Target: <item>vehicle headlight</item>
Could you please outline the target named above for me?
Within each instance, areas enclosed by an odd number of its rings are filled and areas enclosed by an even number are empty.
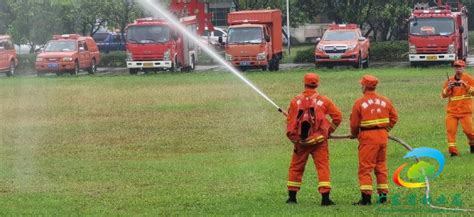
[[[132,57],[132,53],[128,52],[127,51],[127,55],[126,60],[128,61],[132,61],[133,60]]]
[[[170,59],[170,50],[168,49],[164,54],[164,61],[169,61]]]
[[[317,44],[316,49],[320,51],[324,51],[324,46],[320,45],[318,45]]]
[[[225,59],[228,61],[232,61],[233,60],[233,56],[229,54],[226,53],[225,55]]]
[[[65,57],[61,60],[66,61],[71,61],[74,59],[71,57]]]
[[[356,44],[351,44],[353,45],[349,45],[347,49],[349,51],[350,51],[356,48]]]
[[[42,62],[44,59],[40,57],[37,57],[36,60],[36,62]]]
[[[257,58],[256,56],[257,60],[260,60],[261,61],[266,59],[266,53],[265,52],[257,54]]]
[[[451,54],[455,54],[456,53],[455,48],[455,44],[453,43],[449,45],[448,48],[448,53]]]
[[[417,53],[416,50],[416,46],[411,44],[409,46],[409,53],[412,54],[416,54]]]

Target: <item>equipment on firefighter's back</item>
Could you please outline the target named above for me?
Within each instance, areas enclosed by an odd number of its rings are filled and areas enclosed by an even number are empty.
[[[316,104],[318,100],[317,94],[310,97],[299,97],[298,102],[298,112],[294,122],[291,126],[287,134],[288,138],[295,144],[300,144],[306,146],[316,145],[324,142],[327,138],[328,130],[329,128],[326,123],[325,116],[318,106]]]

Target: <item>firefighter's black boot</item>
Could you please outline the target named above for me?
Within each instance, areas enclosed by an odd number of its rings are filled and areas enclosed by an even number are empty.
[[[295,191],[288,191],[289,198],[288,199],[286,202],[288,204],[296,204],[297,202],[296,196],[297,192]]]
[[[322,196],[321,206],[326,206],[335,205],[335,204],[331,199],[330,201],[329,192],[327,193],[323,193],[321,194]]]
[[[474,146],[470,146],[470,150],[471,154],[474,154]]]
[[[355,205],[363,205],[363,206],[367,205],[371,205],[371,195],[362,193],[361,195],[361,199],[357,202],[352,204]]]
[[[378,202],[379,204],[383,204],[387,202],[387,194],[385,193],[380,193],[379,195]]]

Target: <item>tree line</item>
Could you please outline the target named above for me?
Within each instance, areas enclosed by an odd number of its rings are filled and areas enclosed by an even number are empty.
[[[416,3],[427,3],[431,6],[435,5],[436,0],[289,0],[290,8],[290,25],[295,26],[305,23],[312,23],[317,16],[323,16],[336,23],[355,23],[364,28],[366,35],[372,35],[375,41],[399,40],[407,38],[408,28],[408,19],[411,13],[412,9]],[[260,1],[250,0],[233,0],[236,10],[254,9],[263,8],[280,8],[286,11],[286,0],[264,0]],[[474,0],[462,0],[461,2],[468,8],[469,14],[470,28],[474,28]],[[286,20],[286,13],[284,13],[285,18],[282,20]],[[445,4],[447,0],[442,0]]]
[[[36,45],[43,45],[50,39],[52,34],[77,33],[84,35],[93,35],[101,28],[106,27],[110,29],[116,29],[123,33],[126,25],[137,18],[146,15],[134,0],[5,0],[0,0],[0,34],[11,34],[16,44],[29,44],[32,53]],[[314,21],[317,16],[322,16],[337,23],[355,23],[363,27],[367,35],[372,35],[376,41],[399,40],[407,37],[407,20],[415,3],[421,2],[424,0],[289,0],[291,25],[296,26]],[[234,10],[280,8],[284,13],[283,25],[286,19],[286,0],[232,0]],[[464,0],[463,2],[470,10],[474,12],[474,0]],[[474,28],[474,14],[469,12],[470,26]],[[164,5],[168,4],[169,0],[156,0]],[[218,2],[223,0],[202,0],[208,3]],[[434,0],[424,1],[432,4]]]
[[[128,0],[102,0],[98,1],[90,0],[2,0],[0,3],[0,34],[8,34],[12,36],[16,44],[26,44],[30,46],[30,52],[34,51],[36,45],[43,45],[50,39],[52,34],[77,33],[84,35],[93,35],[102,28],[117,29],[123,33],[126,26],[128,24],[137,18],[143,16],[143,12],[134,1]]]

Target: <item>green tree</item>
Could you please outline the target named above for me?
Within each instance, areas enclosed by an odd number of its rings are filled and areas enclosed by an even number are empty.
[[[24,1],[6,0],[5,2],[10,10],[10,19],[7,25],[7,33],[11,35],[17,44],[28,44],[30,47],[30,53],[34,52],[35,46],[45,44],[50,39],[52,34],[60,32],[62,30],[56,24],[60,19],[55,12],[56,10],[55,6],[48,0],[38,1]]]
[[[128,24],[132,22],[137,18],[142,17],[144,14],[140,7],[133,1],[127,0],[118,0],[113,6],[112,11],[109,17],[109,24],[119,29],[122,35],[122,38],[124,38],[125,29]]]

